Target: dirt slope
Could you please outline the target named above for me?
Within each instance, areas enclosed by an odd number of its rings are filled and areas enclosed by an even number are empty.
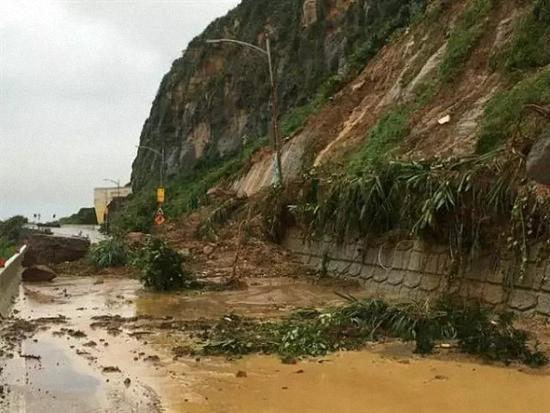
[[[447,50],[449,35],[472,0],[451,1],[436,18],[430,18],[429,13],[418,23],[397,36],[372,59],[358,76],[331,99],[329,103],[309,119],[303,129],[288,140],[283,151],[283,168],[286,179],[295,179],[312,166],[321,167],[327,164],[337,164],[365,143],[371,130],[389,111],[402,106],[411,107],[408,135],[397,150],[397,155],[418,158],[467,154],[474,150],[480,121],[488,101],[500,90],[507,86],[500,73],[491,69],[491,59],[509,40],[516,21],[525,11],[525,6],[518,6],[515,0],[495,1],[489,14],[483,20],[483,33],[453,81],[446,82],[438,81],[438,69]],[[234,184],[234,189],[251,196],[272,182],[272,154],[267,150],[241,179]],[[433,86],[434,92],[422,101],[422,87]],[[438,121],[448,115],[451,120],[441,126]]]

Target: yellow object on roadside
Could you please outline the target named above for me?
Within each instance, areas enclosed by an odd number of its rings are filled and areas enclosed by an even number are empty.
[[[162,204],[165,202],[165,188],[163,187],[158,187],[157,190],[157,203]]]

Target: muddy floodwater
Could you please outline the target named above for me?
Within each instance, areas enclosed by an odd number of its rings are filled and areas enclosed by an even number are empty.
[[[374,412],[550,412],[550,376],[546,370],[536,371],[515,367],[491,366],[454,354],[422,358],[413,355],[411,346],[399,343],[378,344],[360,352],[339,353],[286,366],[271,356],[250,356],[231,361],[224,358],[175,357],[172,349],[185,339],[169,326],[176,320],[213,319],[233,312],[258,317],[274,317],[300,307],[328,306],[341,301],[334,291],[361,294],[352,287],[326,283],[318,284],[292,279],[265,279],[248,281],[249,287],[243,290],[182,294],[154,294],[143,291],[137,281],[123,278],[61,277],[52,283],[23,285],[14,308],[14,317],[24,320],[39,320],[39,327],[21,339],[20,347],[5,351],[0,360],[0,411],[9,413],[98,412],[282,413],[287,412],[314,413]],[[133,322],[103,325],[98,320],[116,314]]]

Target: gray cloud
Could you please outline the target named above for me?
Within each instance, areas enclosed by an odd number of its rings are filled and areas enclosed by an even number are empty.
[[[45,217],[55,213],[59,216],[71,213],[83,206],[91,206],[93,199],[92,187],[104,185],[104,177],[128,181],[140,131],[163,74],[168,71],[172,62],[191,39],[202,31],[207,24],[236,5],[239,0],[167,1],[29,1],[3,0],[0,4],[0,219],[18,213],[29,216],[38,211]]]

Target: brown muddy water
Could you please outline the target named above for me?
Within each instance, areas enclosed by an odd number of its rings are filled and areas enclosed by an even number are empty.
[[[327,306],[340,302],[334,291],[349,292],[358,295],[358,291],[340,284],[317,284],[291,279],[267,279],[250,281],[247,290],[184,294],[154,294],[143,291],[137,281],[117,278],[86,278],[60,277],[54,283],[22,286],[15,308],[15,317],[27,320],[63,315],[68,319],[63,323],[45,321],[16,347],[0,358],[0,411],[21,413],[64,412],[208,413],[359,412],[550,412],[550,375],[545,371],[537,372],[510,367],[484,365],[458,355],[441,355],[437,358],[413,357],[410,346],[398,343],[374,345],[365,351],[333,354],[323,358],[286,365],[274,357],[252,356],[233,361],[222,358],[175,358],[171,348],[186,340],[172,329],[162,327],[177,319],[217,318],[232,312],[259,317],[278,316],[298,307]],[[137,318],[132,323],[99,327],[94,317],[107,315]]]

